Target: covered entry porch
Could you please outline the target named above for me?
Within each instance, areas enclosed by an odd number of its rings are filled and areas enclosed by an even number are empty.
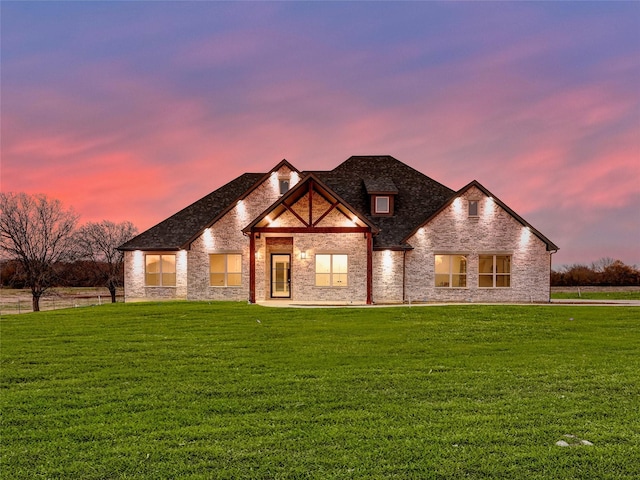
[[[249,237],[250,281],[249,302],[254,303],[258,301],[337,302],[359,302],[365,304],[372,304],[372,268],[373,236],[378,230],[366,219],[359,216],[333,192],[311,174],[244,229],[243,233]]]

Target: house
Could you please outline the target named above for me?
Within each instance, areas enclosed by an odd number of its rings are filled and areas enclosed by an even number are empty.
[[[300,171],[284,159],[267,173],[245,173],[119,247],[125,252],[125,300],[178,299],[203,300],[247,300],[252,303],[282,299],[303,303],[364,304],[414,302],[549,302],[551,255],[559,248],[476,180],[456,192],[390,156],[353,156],[330,171]]]

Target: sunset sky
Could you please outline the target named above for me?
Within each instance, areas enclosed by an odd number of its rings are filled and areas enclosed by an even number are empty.
[[[300,170],[332,169],[351,155],[389,154],[455,190],[476,179],[562,248],[553,258],[554,267],[609,257],[640,266],[640,2],[406,2],[1,2],[1,189],[46,194],[77,210],[82,221],[132,221],[142,231],[245,172],[267,172],[284,157]]]

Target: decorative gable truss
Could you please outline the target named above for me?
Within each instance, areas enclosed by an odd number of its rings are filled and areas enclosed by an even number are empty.
[[[327,186],[313,174],[308,174],[302,181],[256,218],[253,222],[243,229],[243,233],[247,234],[251,232],[292,233],[378,233],[377,227],[354,209],[336,193]]]

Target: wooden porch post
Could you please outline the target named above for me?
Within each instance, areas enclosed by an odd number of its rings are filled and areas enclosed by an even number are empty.
[[[249,253],[250,259],[249,282],[250,282],[249,291],[249,302],[254,305],[255,301],[255,278],[256,274],[255,269],[255,233],[252,231],[250,234],[250,248]]]
[[[367,296],[366,303],[370,305],[373,303],[372,299],[373,267],[373,250],[372,233],[369,231],[365,233],[367,244],[367,281],[366,279],[367,287]]]

